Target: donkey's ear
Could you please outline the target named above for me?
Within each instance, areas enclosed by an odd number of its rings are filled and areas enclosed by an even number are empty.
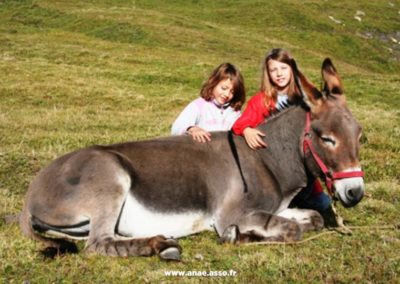
[[[321,71],[324,82],[323,90],[329,94],[339,95],[343,94],[343,85],[339,76],[330,58],[326,58],[323,62]]]
[[[294,79],[295,77],[296,88],[298,89],[298,93],[302,95],[303,99],[304,102],[311,108],[315,107],[319,105],[323,96],[321,92],[311,83],[307,80],[307,79],[300,71],[297,67],[297,65],[294,59],[291,60],[291,66],[293,71]]]

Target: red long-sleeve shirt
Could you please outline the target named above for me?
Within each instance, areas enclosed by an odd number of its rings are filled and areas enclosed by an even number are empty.
[[[275,103],[271,100],[267,108],[265,101],[265,97],[264,93],[260,91],[250,99],[248,103],[246,108],[243,113],[236,121],[232,127],[232,131],[237,135],[242,135],[245,128],[249,127],[254,128],[264,121],[265,118],[271,116],[271,111],[275,109]]]
[[[245,128],[249,127],[254,128],[264,121],[264,119],[270,116],[272,111],[276,109],[275,103],[271,100],[268,106],[266,106],[265,101],[265,97],[264,93],[260,91],[250,99],[248,103],[246,108],[243,113],[236,121],[232,127],[232,131],[237,135],[242,135]],[[317,194],[323,192],[323,189],[318,179],[316,179],[313,185],[313,189],[312,194]]]

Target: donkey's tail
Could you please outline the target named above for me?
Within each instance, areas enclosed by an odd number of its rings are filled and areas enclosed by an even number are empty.
[[[32,220],[33,217],[29,211],[29,210],[25,204],[23,210],[20,216],[20,227],[22,232],[25,236],[34,240],[39,241],[45,244],[47,248],[51,248],[55,249],[57,254],[68,252],[76,252],[77,250],[75,243],[61,239],[47,237],[40,234],[34,230]]]

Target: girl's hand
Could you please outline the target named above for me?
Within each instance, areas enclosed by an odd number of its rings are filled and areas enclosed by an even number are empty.
[[[189,133],[195,141],[203,143],[210,141],[211,141],[211,133],[199,127],[195,126],[191,127],[187,130],[188,135]]]
[[[265,134],[257,129],[251,128],[252,127],[248,127],[244,129],[243,134],[246,141],[250,148],[254,150],[261,148],[264,148],[268,145],[263,141],[262,137],[266,136],[265,135]]]

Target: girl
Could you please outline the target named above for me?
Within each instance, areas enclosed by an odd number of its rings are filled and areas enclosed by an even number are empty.
[[[280,49],[274,49],[268,53],[263,61],[262,72],[261,87],[259,92],[249,100],[248,104],[243,114],[235,123],[232,128],[233,132],[238,135],[243,135],[250,148],[255,150],[267,146],[262,138],[266,134],[255,128],[255,127],[261,123],[274,112],[280,110],[299,99],[300,92],[296,86],[292,68],[293,59],[287,51]],[[291,204],[304,208],[314,209],[321,212],[329,208],[331,201],[329,197],[324,193],[319,181],[312,179],[309,185],[298,194]]]
[[[245,90],[243,77],[237,68],[233,65],[229,63],[223,63],[214,70],[209,78],[203,85],[200,92],[200,98],[193,101],[185,108],[172,125],[171,135],[175,135],[190,134],[194,140],[204,143],[211,140],[211,133],[208,131],[222,131],[231,129],[232,125],[240,115],[240,110],[245,101]]]

